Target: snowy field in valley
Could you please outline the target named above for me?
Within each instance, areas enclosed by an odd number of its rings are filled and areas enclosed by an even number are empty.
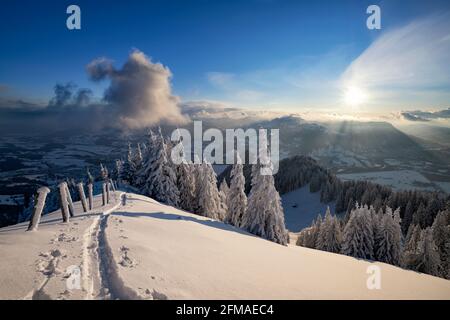
[[[381,269],[381,290],[368,290],[367,283],[369,262],[345,256],[290,245],[282,246],[256,237],[226,224],[169,207],[143,196],[129,194],[126,206],[112,204],[100,210],[100,197],[95,198],[96,209],[82,215],[80,205],[76,204],[77,215],[67,223],[62,223],[60,211],[44,216],[38,231],[26,232],[26,223],[0,229],[0,299],[275,299],[450,299],[450,281],[402,269],[382,263],[376,263]],[[67,290],[66,283],[68,276],[67,269],[75,266],[81,269],[80,289]]]
[[[396,170],[394,171],[379,171],[355,173],[337,174],[337,176],[343,180],[365,180],[369,181],[383,185],[389,186],[398,191],[401,190],[406,190],[415,189],[427,191],[433,191],[437,189],[435,185],[429,180],[417,171],[407,170]]]
[[[285,223],[287,228],[291,231],[296,232],[302,229],[310,226],[312,221],[317,217],[319,213],[324,216],[327,206],[329,206],[332,213],[334,214],[335,203],[333,202],[326,204],[320,202],[320,192],[312,193],[309,190],[309,184],[305,186],[282,195],[281,198],[285,216]]]

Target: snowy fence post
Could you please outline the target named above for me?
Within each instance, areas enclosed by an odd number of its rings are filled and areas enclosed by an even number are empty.
[[[81,182],[76,186],[78,186],[78,190],[80,198],[82,204],[83,212],[87,212],[88,210],[86,198],[84,191],[83,183]]]
[[[109,204],[110,200],[110,182],[108,182],[110,181],[106,182],[106,203]]]
[[[46,187],[42,187],[37,190],[37,192],[36,201],[33,212],[27,231],[32,231],[37,230],[40,220],[41,216],[45,203],[45,202],[47,195],[50,191],[50,189]]]
[[[66,193],[67,187],[65,182],[61,182],[59,185],[60,201],[61,210],[63,221],[64,222],[69,222],[69,211],[67,199],[67,191]]]
[[[106,184],[104,181],[102,184],[102,206],[105,206],[106,204]]]
[[[73,203],[70,191],[68,186],[66,182],[66,189],[67,199],[69,211],[70,217],[74,217],[75,212],[74,209]]]
[[[89,206],[89,210],[92,210],[93,208],[93,185],[94,184],[90,183],[88,185],[88,190]]]

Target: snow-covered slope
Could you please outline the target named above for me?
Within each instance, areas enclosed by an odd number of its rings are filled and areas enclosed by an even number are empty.
[[[328,205],[334,215],[335,201],[327,204],[320,202],[320,192],[311,193],[309,190],[309,184],[303,187],[281,195],[282,203],[284,211],[286,227],[291,231],[296,232],[310,226],[313,220],[317,218],[318,214],[324,216]]]
[[[386,264],[376,263],[381,269],[381,290],[368,290],[366,284],[368,275],[366,271],[370,263],[343,256],[290,245],[286,247],[258,238],[228,225],[169,207],[143,196],[129,194],[126,206],[111,207],[85,214],[79,214],[67,224],[61,223],[59,211],[46,216],[37,232],[25,232],[26,224],[18,225],[0,229],[0,299],[41,298],[66,299],[93,299],[97,298],[134,299],[311,299],[321,298],[334,299],[350,298],[373,299],[386,298],[450,299],[450,281],[400,269]],[[66,285],[68,275],[65,268],[78,265],[81,269],[81,290],[67,290]]]

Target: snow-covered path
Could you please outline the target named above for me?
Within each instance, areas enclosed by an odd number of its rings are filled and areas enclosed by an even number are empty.
[[[84,214],[78,214],[66,224],[61,222],[61,213],[57,212],[44,216],[38,232],[25,232],[27,223],[0,229],[0,299],[222,299],[340,299],[344,298],[377,299],[381,298],[392,299],[450,299],[450,281],[400,269],[386,264],[376,263],[381,269],[381,290],[369,290],[366,284],[368,276],[366,272],[370,263],[348,257],[290,245],[286,247],[255,237],[241,230],[228,225],[166,206],[146,197],[128,193],[127,205],[116,204]],[[80,267],[80,289],[67,290],[68,268]],[[96,208],[100,208],[101,197],[95,197]],[[81,212],[80,204],[76,203],[76,211]]]
[[[118,192],[112,196],[111,204],[101,208],[101,196],[94,197],[94,209],[87,213],[83,213],[79,202],[74,204],[76,213],[75,217],[71,218],[69,223],[62,223],[61,215],[59,211],[43,216],[38,231],[26,232],[28,223],[18,224],[0,229],[0,254],[2,258],[0,265],[1,276],[0,277],[0,299],[83,299],[108,298],[109,296],[105,289],[99,267],[102,257],[99,253],[99,238],[102,220],[112,211],[120,205],[120,193]],[[66,283],[70,274],[75,274],[74,267],[79,268],[81,275],[79,283],[80,290],[77,289],[77,281],[72,286],[75,290],[68,290]]]

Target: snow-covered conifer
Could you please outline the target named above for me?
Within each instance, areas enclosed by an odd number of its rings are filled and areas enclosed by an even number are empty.
[[[433,238],[438,249],[441,260],[440,273],[444,278],[450,276],[450,271],[448,268],[448,261],[450,257],[448,255],[448,248],[450,245],[450,212],[447,210],[438,212],[432,226]]]
[[[325,218],[322,224],[316,240],[316,248],[320,250],[336,253],[339,253],[341,249],[342,236],[341,235],[340,224],[337,218],[332,216],[329,207],[327,207]]]
[[[401,244],[402,236],[401,231],[399,210],[397,210],[393,213],[391,207],[386,207],[386,213],[382,215],[381,221],[379,227],[378,236],[379,240],[377,246],[376,259],[379,261],[384,262],[395,265],[400,265],[401,259]]]
[[[352,256],[357,258],[370,259],[374,259],[374,254],[373,250],[374,244],[372,221],[369,208],[366,206],[354,208],[351,213],[350,218],[344,229],[342,248],[341,252],[346,255]]]
[[[439,253],[433,238],[433,233],[431,227],[429,227],[421,231],[420,240],[418,244],[418,254],[416,258],[416,263],[412,270],[414,270],[437,276],[439,276],[439,272],[440,258]]]
[[[213,169],[211,164],[204,160],[201,165],[201,176],[197,177],[200,181],[199,188],[197,189],[198,203],[198,213],[204,216],[209,217],[215,219],[219,219],[220,207],[220,203],[221,201],[218,188],[217,187],[217,180],[216,175]]]
[[[230,184],[229,197],[230,201],[229,203],[228,210],[229,214],[227,218],[227,222],[237,227],[243,227],[243,221],[247,207],[247,197],[245,193],[245,180],[243,172],[243,166],[240,160],[238,155],[237,163],[232,166],[231,175],[231,180]]]
[[[196,198],[195,200],[196,192],[196,187],[194,169],[195,164],[189,163],[188,164],[186,160],[177,166],[177,181],[178,187],[180,194],[180,200],[179,204],[180,208],[190,212],[194,212],[196,208]]]
[[[248,200],[248,205],[246,213],[242,221],[242,227],[246,229],[250,232],[261,237],[284,245],[288,243],[288,234],[285,228],[283,209],[281,203],[281,199],[278,192],[275,188],[273,175],[262,175],[261,172],[262,165],[259,163],[252,166],[252,186]]]
[[[179,191],[177,185],[177,179],[176,174],[173,169],[168,163],[168,157],[167,157],[164,139],[161,135],[160,137],[158,137],[154,152],[153,162],[149,163],[150,168],[148,168],[149,175],[144,189],[147,195],[154,198],[158,201],[177,207],[179,202]]]
[[[223,179],[219,187],[220,204],[219,213],[219,219],[222,221],[226,221],[229,214],[228,204],[229,194],[229,188],[225,178]]]

